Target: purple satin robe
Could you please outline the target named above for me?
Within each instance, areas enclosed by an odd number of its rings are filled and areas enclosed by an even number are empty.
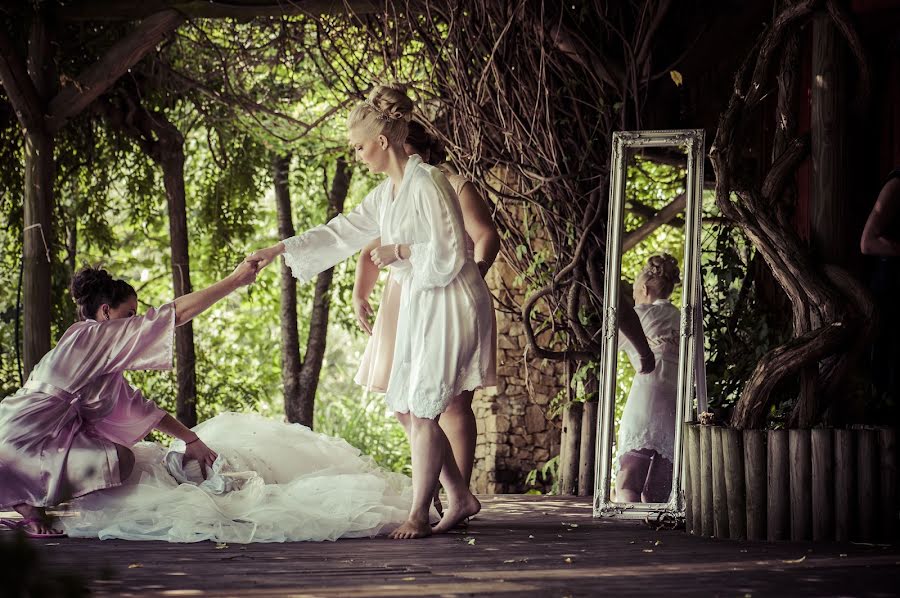
[[[141,440],[166,414],[127,383],[122,372],[128,370],[166,370],[172,367],[175,314],[174,304],[170,303],[136,317],[104,321],[87,320],[71,326],[52,350],[36,365],[24,387],[0,403],[0,509],[23,503],[38,506],[50,506],[98,490],[121,484],[116,444],[130,446]]]

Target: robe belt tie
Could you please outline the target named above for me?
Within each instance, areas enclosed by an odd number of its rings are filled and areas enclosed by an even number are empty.
[[[42,393],[67,403],[67,410],[55,427],[52,436],[56,436],[61,432],[64,427],[72,421],[76,421],[76,429],[80,428],[83,422],[81,415],[77,407],[77,403],[81,398],[80,396],[69,392],[47,383],[30,380],[25,383],[23,388],[30,391]]]

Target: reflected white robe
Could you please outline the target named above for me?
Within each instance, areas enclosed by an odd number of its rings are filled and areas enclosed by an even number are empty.
[[[407,163],[402,182],[392,202],[392,181],[386,180],[373,190],[354,211],[285,241],[285,261],[297,279],[305,281],[353,255],[374,239],[380,237],[383,244],[405,244],[410,246],[411,258],[391,264],[391,277],[401,285],[400,307],[391,373],[385,396],[390,409],[402,413],[411,412],[417,417],[433,419],[445,410],[451,398],[464,391],[496,384],[493,354],[493,309],[491,295],[474,261],[466,250],[466,237],[461,210],[454,191],[441,171],[412,155]]]
[[[636,305],[635,310],[640,320],[649,345],[656,359],[655,371],[645,374],[636,373],[629,394],[620,423],[616,453],[617,458],[629,451],[645,448],[654,450],[673,463],[679,354],[680,312],[670,301],[658,300],[651,304]],[[620,331],[619,345],[627,354],[636,371],[640,369],[640,360],[637,350]]]

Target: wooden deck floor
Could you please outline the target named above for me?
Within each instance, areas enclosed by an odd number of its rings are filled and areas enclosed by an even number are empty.
[[[691,537],[680,531],[654,531],[642,523],[593,519],[588,499],[510,495],[484,497],[485,508],[467,531],[424,540],[401,542],[382,538],[319,543],[230,545],[82,540],[32,541],[39,549],[44,566],[54,571],[71,571],[84,577],[95,595],[166,596],[469,596],[684,596],[893,596],[900,595],[900,549],[896,546],[844,544],[774,544],[721,541]]]

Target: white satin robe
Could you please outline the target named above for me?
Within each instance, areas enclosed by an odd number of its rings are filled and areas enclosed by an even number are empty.
[[[461,210],[456,195],[442,172],[413,155],[407,162],[402,182],[392,202],[392,185],[389,178],[373,190],[354,211],[285,241],[285,261],[299,280],[306,281],[356,253],[379,236],[383,245],[409,244],[411,257],[391,265],[391,278],[401,284],[400,305],[391,372],[385,395],[390,410],[430,419],[440,416],[453,397],[466,390],[495,385],[492,297],[474,261],[466,250],[466,237]]]

